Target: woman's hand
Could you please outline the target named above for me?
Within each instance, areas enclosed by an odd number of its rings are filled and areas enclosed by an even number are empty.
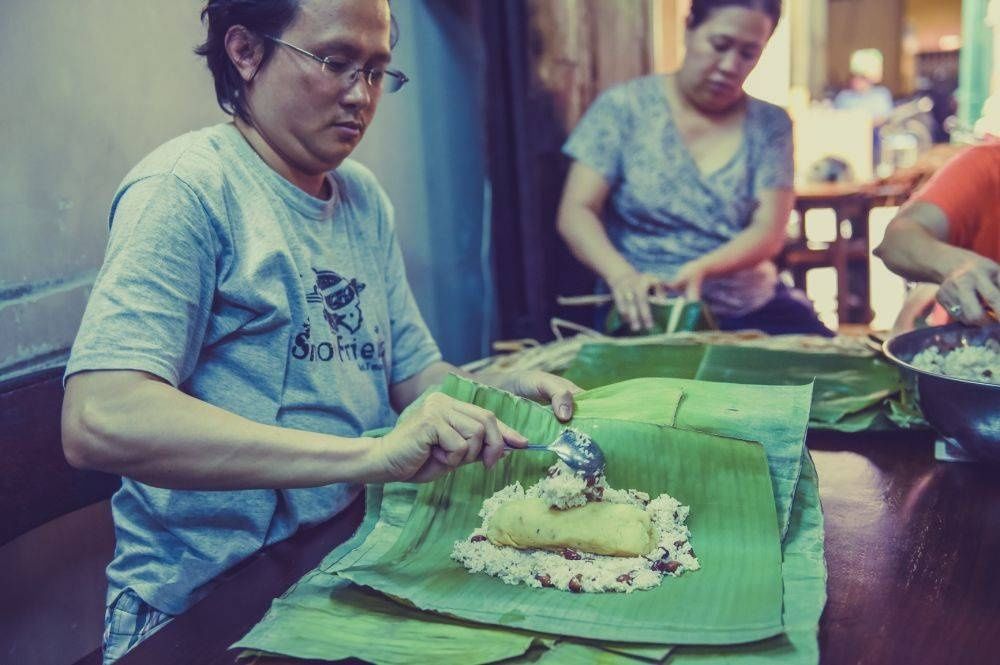
[[[546,372],[530,371],[505,373],[496,376],[492,384],[522,397],[551,404],[553,412],[560,421],[565,422],[571,419],[574,410],[573,395],[582,391],[580,387],[568,380]]]
[[[669,280],[666,284],[669,289],[676,292],[684,292],[685,298],[689,301],[699,301],[701,298],[702,285],[707,275],[707,268],[696,259],[687,263],[681,267],[672,280]]]
[[[653,275],[632,270],[608,280],[617,310],[633,332],[652,329],[654,324],[649,302],[649,298],[651,291],[656,295],[665,296],[665,290],[663,282]]]
[[[418,407],[385,436],[376,440],[377,468],[381,469],[386,479],[391,481],[428,482],[462,465],[481,460],[486,468],[494,466],[504,454],[505,446],[522,447],[527,444],[527,439],[498,420],[494,414],[480,407],[457,400],[440,393],[433,393]]]
[[[1000,316],[1000,264],[981,256],[974,256],[954,269],[942,282],[936,298],[953,318],[970,325],[986,325]]]

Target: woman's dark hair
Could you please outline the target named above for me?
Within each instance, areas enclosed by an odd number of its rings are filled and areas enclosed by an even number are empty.
[[[687,28],[695,29],[705,22],[714,11],[729,6],[734,6],[763,12],[772,19],[774,25],[776,26],[782,13],[782,0],[692,0],[690,13],[687,20]]]
[[[245,82],[227,54],[225,44],[225,37],[230,27],[240,24],[257,35],[268,35],[279,37],[294,20],[300,8],[300,0],[210,0],[201,13],[202,22],[207,22],[207,40],[195,49],[195,53],[205,57],[213,78],[219,106],[228,114],[238,116],[247,123],[251,123],[245,100]],[[276,44],[269,40],[263,40],[264,51],[260,66],[264,66],[273,54]],[[394,48],[398,40],[398,26],[393,15],[391,22],[390,45]]]

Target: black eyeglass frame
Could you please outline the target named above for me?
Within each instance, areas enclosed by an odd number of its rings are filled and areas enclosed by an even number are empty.
[[[354,64],[350,63],[346,69],[331,56],[321,57],[307,50],[271,35],[263,34],[263,37],[277,44],[285,46],[320,63],[325,71],[329,71],[336,76],[342,76],[349,74],[348,83],[354,85],[363,74],[365,81],[370,88],[377,89],[390,94],[397,92],[407,83],[412,80],[400,70],[370,68],[354,66],[354,70],[349,68]]]

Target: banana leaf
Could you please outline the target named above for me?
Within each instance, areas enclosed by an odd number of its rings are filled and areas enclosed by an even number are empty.
[[[766,455],[759,444],[643,423],[579,415],[573,425],[599,441],[608,461],[608,481],[612,486],[637,488],[655,495],[666,491],[692,507],[692,541],[703,563],[703,570],[668,580],[656,589],[634,594],[568,594],[560,591],[508,585],[485,575],[471,575],[449,557],[452,545],[479,525],[478,511],[484,499],[516,480],[529,485],[542,477],[553,459],[550,453],[519,452],[488,473],[479,465],[470,465],[429,485],[387,484],[382,503],[388,510],[355,557],[349,557],[330,570],[340,576],[426,610],[483,623],[521,628],[550,634],[613,641],[664,644],[722,644],[755,641],[781,632],[780,538]],[[453,395],[492,410],[503,420],[537,442],[553,440],[561,426],[546,408],[502,392],[455,378]]]
[[[640,665],[644,663],[661,663],[676,647],[663,645],[626,645],[611,643],[590,642],[567,639],[547,641],[543,640],[537,641],[522,655],[503,661],[501,665],[517,665],[531,663],[603,663],[609,665]]]
[[[652,329],[633,332],[627,325],[616,308],[612,306],[605,320],[604,329],[608,335],[641,336],[666,333],[672,313],[676,305],[651,303],[650,308],[653,321]],[[674,332],[713,330],[717,327],[711,313],[699,302],[686,302],[683,306]]]
[[[806,452],[800,481],[796,492],[789,534],[784,544],[783,565],[785,635],[740,647],[679,647],[670,654],[670,665],[796,665],[819,663],[819,652],[817,640],[818,625],[826,599],[826,573],[823,548],[823,519],[818,488],[818,480],[814,464]]]
[[[790,515],[792,498],[801,468],[801,458],[808,422],[811,397],[811,385],[767,387],[676,379],[649,379],[637,379],[587,391],[577,396],[577,418],[583,419],[599,414],[627,414],[629,419],[671,425],[679,429],[710,433],[734,439],[745,439],[751,436],[762,439],[768,461],[780,532],[784,535]],[[679,391],[684,395],[677,409],[673,408],[674,395]]]
[[[460,665],[494,663],[524,654],[534,644],[543,644],[536,636],[522,632],[458,622],[400,605],[382,595],[327,575],[314,574],[300,583],[293,594],[275,600],[264,620],[236,645],[282,643],[295,645],[294,650],[283,649],[273,652],[251,649],[240,654],[241,658],[262,655],[288,655],[289,650],[297,658],[334,660],[357,658],[385,665],[395,664]],[[295,616],[291,622],[284,619],[288,616]],[[345,626],[343,630],[330,627]]]
[[[584,344],[579,350],[574,360],[563,376],[586,390],[637,378],[652,377],[662,377],[694,379],[703,360],[707,347],[699,344]]]
[[[727,346],[709,346],[696,378],[701,380],[764,385],[795,385],[815,381],[811,418],[815,422],[834,423],[848,415],[881,403],[892,395],[900,392],[902,386],[898,370],[880,359],[836,354],[779,351],[749,347]]]
[[[897,369],[879,359],[828,353],[782,351],[742,346],[672,344],[587,344],[582,346],[573,362],[563,375],[584,388],[593,388],[634,378],[647,377],[693,378],[704,381],[760,385],[801,385],[815,382],[810,418],[812,427],[845,431],[854,431],[893,426],[889,419],[889,398],[900,393],[902,386]],[[895,420],[899,423],[918,422],[901,416]]]
[[[658,662],[662,659],[646,659],[634,657],[626,654],[567,641],[555,644],[552,648],[545,650],[535,662],[545,665],[577,665],[584,663],[591,665],[638,665],[643,662]]]
[[[535,662],[553,643],[519,631],[466,623],[419,611],[414,619],[411,610],[373,592],[353,586],[353,595],[338,591],[345,584],[328,571],[341,561],[357,560],[359,547],[366,541],[380,519],[381,487],[370,486],[367,493],[368,507],[365,520],[353,538],[331,552],[320,566],[276,601],[264,619],[233,647],[244,649],[243,656],[263,653],[305,658],[339,659],[349,655],[380,663],[425,662],[457,662],[448,656],[459,652],[459,662],[478,663],[503,658],[505,662],[520,662],[517,653],[532,655],[522,662]],[[703,428],[725,435],[765,440],[772,475],[784,479],[775,483],[777,504],[789,505],[799,472],[787,470],[791,454],[801,454],[810,397],[810,386],[771,388],[731,385],[717,387],[694,381],[659,379],[659,384],[633,387],[665,394],[682,389],[685,398],[673,415],[677,427]],[[803,519],[792,518],[784,544],[784,571],[793,566],[821,583],[810,588],[784,582],[785,617],[788,621],[791,593],[799,594],[799,606],[818,608],[816,618],[823,607],[825,570],[822,557],[822,520],[814,483],[799,482],[794,506],[814,527],[799,535]],[[604,643],[599,649],[637,658],[629,662],[660,662],[672,651],[669,645],[629,645]],[[613,415],[613,394],[597,391],[578,396],[578,417]],[[816,651],[815,621],[795,639],[803,644],[801,652]],[[297,630],[295,626],[311,620],[303,617],[309,611],[322,615],[308,630]],[[771,397],[776,397],[767,409],[741,408]],[[447,648],[441,648],[442,623],[451,624]],[[774,663],[817,662],[795,657],[775,658]],[[812,556],[802,556],[802,541],[809,543]],[[797,608],[794,613],[808,623],[808,614]],[[812,501],[801,501],[804,492]]]
[[[928,428],[929,426],[916,402],[915,394],[909,387],[905,387],[898,397],[890,400],[888,418],[897,428],[909,429]]]
[[[660,663],[670,655],[670,665],[752,665],[757,663],[779,665],[799,665],[819,662],[817,627],[825,602],[826,576],[823,549],[823,523],[815,467],[806,453],[802,473],[796,490],[790,529],[783,548],[784,611],[786,634],[757,643],[732,647],[675,647],[663,646],[627,647],[563,641],[549,647],[535,642],[536,651],[527,657],[511,659],[507,663],[537,662],[550,665],[573,664],[582,662],[624,665],[648,662]]]
[[[262,620],[230,649],[241,649],[240,659],[258,656],[287,656],[302,659],[336,660],[358,658],[382,665],[477,665],[511,659],[526,653],[532,646],[546,648],[555,642],[526,632],[468,623],[417,610],[394,601],[379,593],[354,585],[330,572],[330,568],[346,558],[351,561],[383,517],[383,487],[369,484],[365,491],[366,511],[362,523],[352,537],[329,553],[317,568],[311,571],[274,601]],[[365,434],[382,436],[387,430]]]
[[[543,652],[536,661],[550,665],[596,662],[612,665],[647,662],[663,662],[669,654],[669,665],[806,665],[820,662],[817,639],[818,625],[826,599],[826,572],[823,548],[824,530],[815,465],[804,450],[801,478],[796,488],[789,531],[783,546],[783,590],[785,634],[752,644],[733,646],[681,646],[659,650],[652,647],[634,650],[619,650],[578,643],[560,643]],[[609,658],[602,650],[626,657],[622,659]],[[513,662],[530,662],[516,658]]]

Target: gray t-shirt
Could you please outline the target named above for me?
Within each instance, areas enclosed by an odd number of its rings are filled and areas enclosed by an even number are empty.
[[[748,97],[743,143],[730,162],[714,173],[703,175],[686,147],[671,114],[663,75],[653,75],[632,80],[605,91],[590,107],[564,146],[564,154],[598,171],[612,187],[604,219],[610,241],[636,269],[666,279],[672,278],[681,266],[726,244],[749,226],[764,189],[791,189],[793,181],[792,125],[786,112],[779,107]],[[737,273],[708,279],[703,286],[703,298],[717,316],[739,316],[760,308],[773,297],[778,277],[773,263],[767,261]]]
[[[307,195],[267,166],[231,124],[221,124],[181,136],[156,149],[126,176],[112,203],[109,245],[66,370],[66,376],[85,370],[140,370],[154,374],[192,396],[260,423],[347,436],[394,423],[388,387],[415,375],[441,357],[421,317],[409,287],[393,224],[393,208],[371,172],[350,160],[328,175],[334,196],[325,201]],[[127,587],[159,611],[178,614],[200,598],[213,578],[266,545],[285,539],[302,526],[326,520],[345,508],[361,489],[345,483],[310,489],[230,491],[179,491],[152,487],[126,478],[112,501],[117,540],[116,553],[108,569],[110,603]]]

